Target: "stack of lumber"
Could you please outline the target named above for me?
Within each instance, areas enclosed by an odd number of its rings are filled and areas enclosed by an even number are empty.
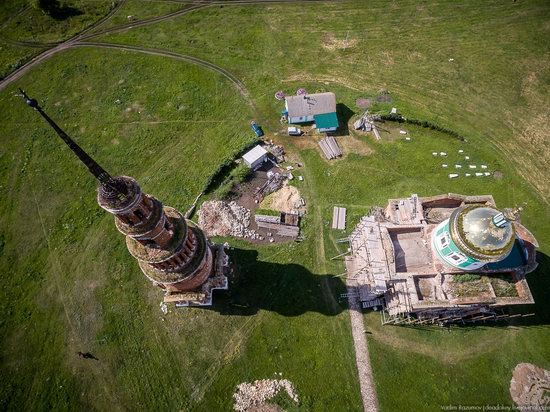
[[[258,221],[257,223],[259,228],[264,228],[269,230],[275,233],[280,236],[296,237],[299,233],[299,226],[293,226],[278,224],[264,222]]]
[[[343,230],[345,229],[346,217],[346,208],[338,207],[334,207],[333,212],[332,229],[339,229]]]
[[[342,152],[333,136],[327,136],[320,141],[319,144],[326,158],[329,160],[342,156]]]

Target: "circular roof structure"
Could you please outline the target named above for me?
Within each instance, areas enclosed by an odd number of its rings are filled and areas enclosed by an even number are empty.
[[[496,225],[493,218],[502,212],[492,207],[481,205],[471,205],[454,211],[450,218],[450,232],[455,244],[467,254],[477,259],[484,261],[498,261],[506,257],[512,248],[515,240],[515,230],[512,222],[507,222],[503,225]]]

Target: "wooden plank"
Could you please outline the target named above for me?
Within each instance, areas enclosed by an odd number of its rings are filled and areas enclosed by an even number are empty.
[[[381,138],[377,128],[373,123],[372,125],[372,129],[375,136],[377,140],[380,140]]]
[[[346,209],[344,208],[339,208],[338,221],[338,229],[345,230],[346,223]]]
[[[332,229],[338,229],[339,215],[339,207],[334,207],[333,210],[333,216],[332,225]]]
[[[321,148],[325,157],[329,160],[332,158],[330,149],[329,149],[324,140],[320,140],[319,145]]]

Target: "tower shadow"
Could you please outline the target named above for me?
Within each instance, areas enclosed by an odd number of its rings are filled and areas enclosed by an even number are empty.
[[[337,297],[346,290],[343,281],[330,275],[319,275],[311,273],[307,268],[293,263],[283,264],[259,261],[257,251],[236,248],[229,251],[230,258],[234,264],[234,271],[230,278],[229,290],[218,294],[214,298],[214,305],[211,309],[225,315],[248,316],[254,315],[260,310],[269,310],[288,317],[298,316],[308,312],[316,312],[328,316],[333,316],[339,314],[345,309],[346,301],[338,302]]]

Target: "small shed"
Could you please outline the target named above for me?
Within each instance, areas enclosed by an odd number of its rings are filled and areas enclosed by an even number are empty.
[[[257,145],[249,151],[243,155],[242,159],[243,159],[246,165],[252,169],[256,169],[260,167],[267,159],[267,151],[261,146]]]

